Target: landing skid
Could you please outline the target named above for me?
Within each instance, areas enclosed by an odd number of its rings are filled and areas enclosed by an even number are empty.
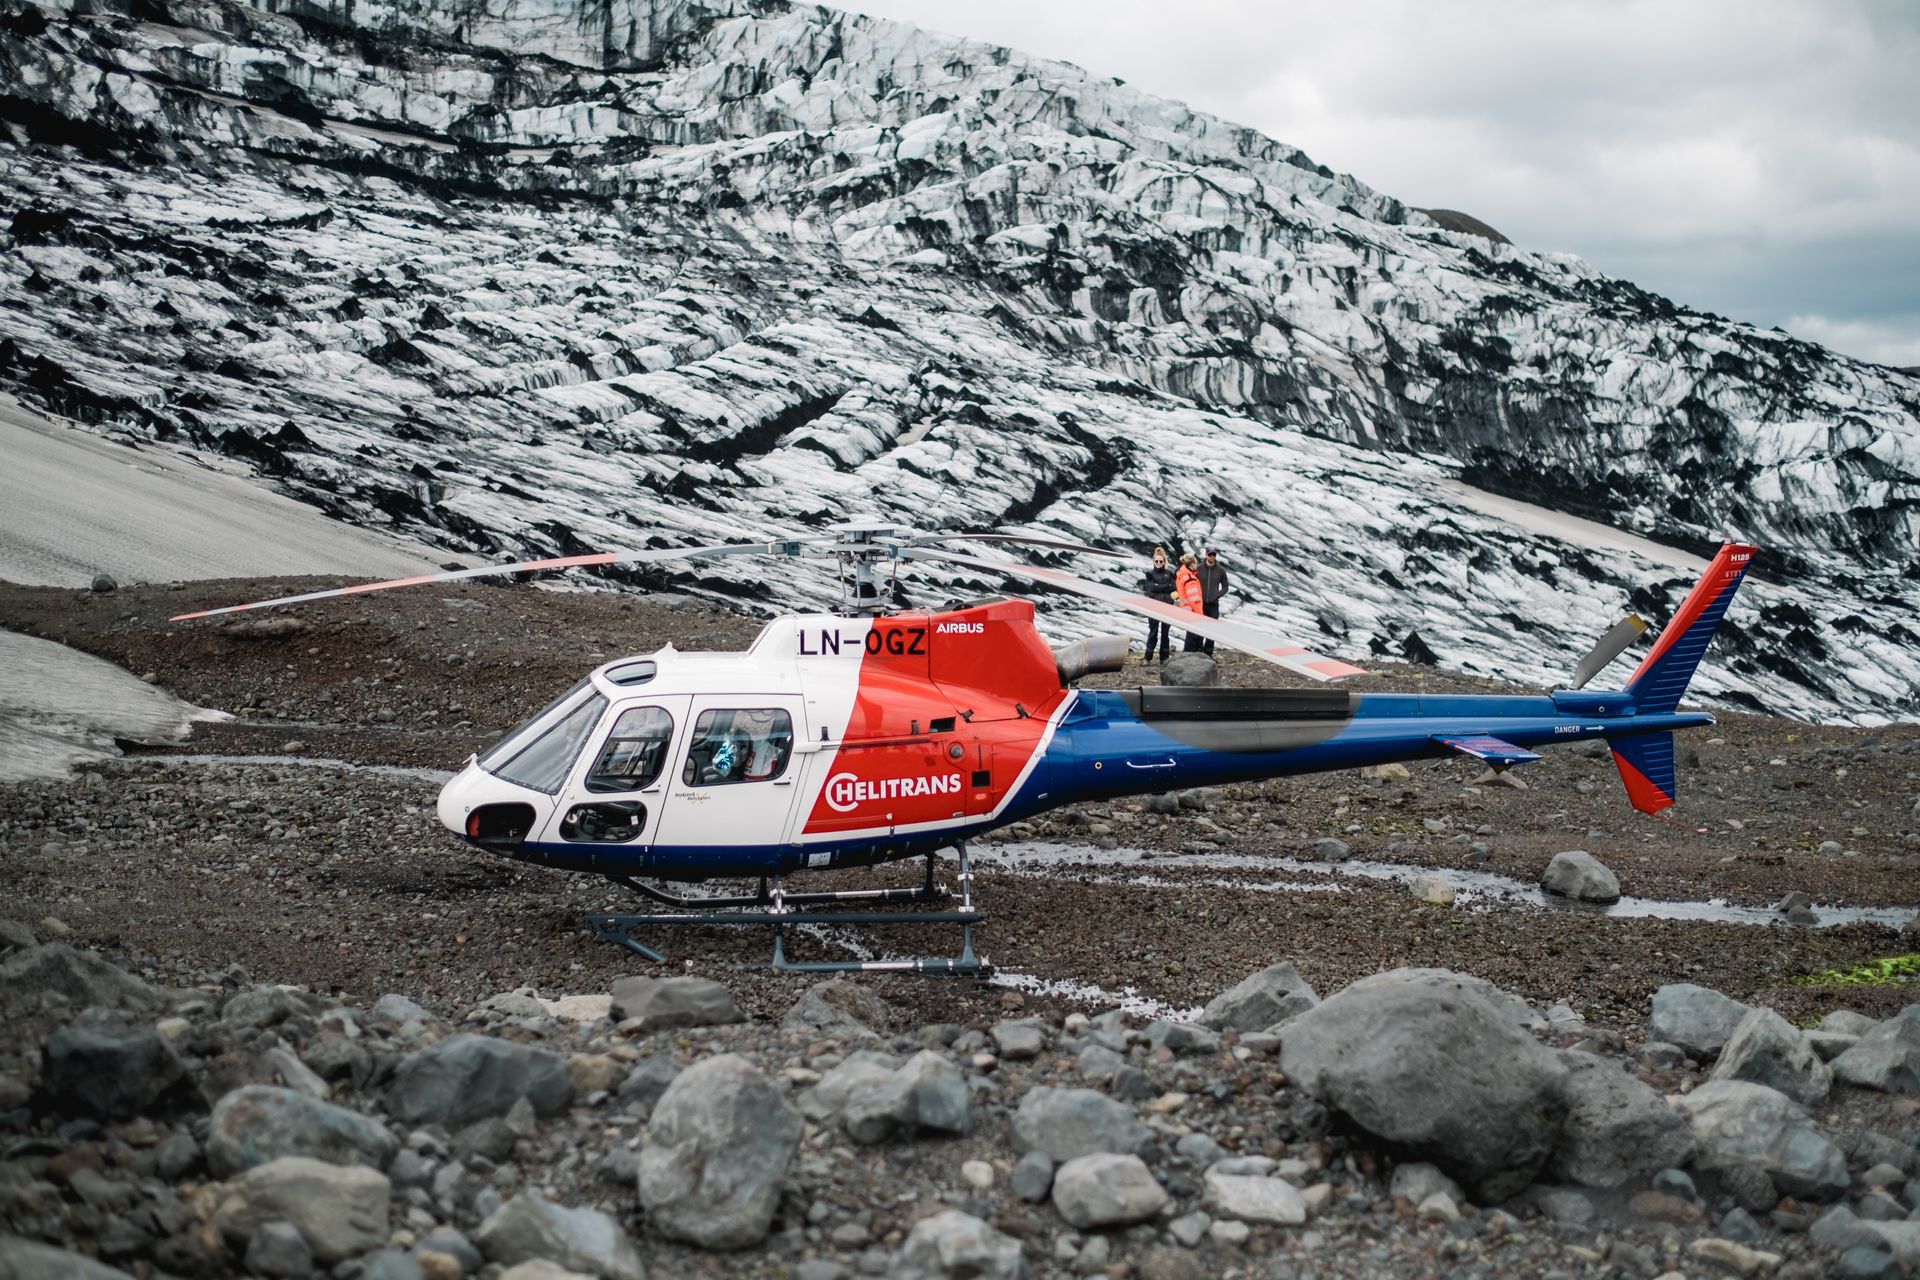
[[[644,914],[596,915],[586,920],[596,939],[619,945],[655,963],[666,963],[667,955],[633,937],[633,930],[647,927],[762,926],[772,928],[774,969],[802,973],[912,973],[933,976],[988,977],[993,968],[973,952],[972,927],[987,917],[972,906],[972,876],[966,842],[957,842],[959,901],[956,911],[818,910],[808,908],[845,904],[913,903],[942,901],[949,895],[934,882],[935,852],[928,852],[926,880],[921,887],[793,893],[782,891],[779,877],[763,878],[756,895],[675,895],[627,876],[611,875],[607,879],[677,910]],[[793,925],[944,924],[961,925],[962,945],[959,956],[860,961],[789,961],[784,950],[784,929]]]

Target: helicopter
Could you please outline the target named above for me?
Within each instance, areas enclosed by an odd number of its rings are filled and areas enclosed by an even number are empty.
[[[992,968],[975,953],[969,838],[1060,806],[1101,799],[1458,754],[1500,771],[1541,759],[1534,747],[1597,738],[1607,741],[1633,807],[1653,815],[1672,805],[1677,789],[1673,732],[1713,724],[1713,716],[1677,706],[1757,551],[1751,544],[1726,543],[1621,689],[1584,687],[1650,628],[1633,614],[1608,631],[1577,666],[1571,687],[1540,695],[1415,695],[1320,688],[1175,687],[1076,688],[1085,675],[1122,670],[1131,646],[1124,635],[1093,636],[1055,648],[1040,638],[1032,601],[1008,595],[908,608],[897,577],[903,563],[943,564],[1017,577],[1169,623],[1325,685],[1365,671],[1248,627],[1042,565],[986,557],[946,545],[957,541],[1014,544],[1106,557],[1123,553],[1066,541],[1000,532],[924,534],[886,521],[852,521],[819,533],[763,542],[604,552],[420,575],[178,615],[174,622],[395,588],[528,572],[718,556],[831,557],[840,569],[841,600],[833,610],[773,618],[743,652],[658,651],[610,660],[467,762],[438,794],[438,821],[475,847],[532,864],[601,876],[671,910],[590,917],[593,934],[659,963],[667,956],[634,935],[645,928],[724,924],[771,927],[776,968],[811,972],[882,971],[984,976]],[[783,931],[804,924],[944,924],[962,927],[958,956],[844,961],[789,961]],[[926,857],[921,887],[787,892],[786,877]],[[652,882],[758,879],[754,894],[676,894]],[[934,880],[936,856],[955,850],[959,901],[954,909],[911,910],[949,896]]]

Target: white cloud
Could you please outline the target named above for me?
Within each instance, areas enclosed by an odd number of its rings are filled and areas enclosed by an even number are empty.
[[[1691,305],[1765,325],[1818,315],[1837,348],[1871,359],[1920,339],[1911,283],[1920,251],[1920,8],[1897,0],[1689,0],[1689,4],[1548,0],[1522,4],[1376,0],[1367,6],[1312,6],[1257,0],[1192,0],[1175,15],[1159,0],[976,0],[965,7],[931,0],[857,0],[860,10],[1072,62],[1263,131],[1414,205],[1464,209],[1532,248],[1576,251],[1607,270]]]
[[[1920,368],[1920,317],[1909,317],[1904,325],[1854,321],[1836,321],[1820,315],[1794,315],[1785,320],[1781,327],[1798,337],[1866,359],[1901,368]]]

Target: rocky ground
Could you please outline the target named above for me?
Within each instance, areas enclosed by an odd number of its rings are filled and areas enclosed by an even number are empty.
[[[1520,790],[1442,760],[1395,777],[1332,776],[1069,810],[982,846],[980,947],[1004,971],[998,986],[885,977],[838,989],[858,1028],[822,1015],[805,978],[766,971],[766,940],[712,929],[664,940],[679,966],[660,971],[585,936],[579,918],[622,902],[606,885],[484,858],[449,841],[431,819],[434,779],[607,655],[743,644],[756,624],[697,604],[486,585],[340,602],[261,620],[169,627],[166,615],[308,585],[291,580],[80,592],[0,586],[0,625],[73,643],[236,720],[197,727],[191,743],[82,770],[72,781],[0,788],[0,862],[18,955],[5,962],[0,1226],[141,1273],[406,1277],[544,1257],[596,1275],[1007,1274],[1016,1255],[1033,1274],[1496,1274],[1825,1273],[1884,1274],[1915,1253],[1901,1188],[1916,1155],[1910,985],[1807,986],[1806,976],[1920,949],[1896,924],[1756,925],[1612,915],[1468,894],[1445,906],[1414,896],[1416,870],[1498,872],[1531,887],[1558,852],[1589,850],[1634,898],[1767,907],[1803,891],[1817,919],[1840,906],[1915,907],[1920,736],[1733,715],[1692,740],[1674,824],[1633,815],[1606,760],[1558,754],[1519,773]],[[1330,1045],[1388,1043],[1397,1027],[1423,1080],[1452,1069],[1487,1116],[1534,1118],[1489,1146],[1405,1104],[1376,1115]],[[1180,1021],[1277,960],[1296,966],[1275,990],[1335,993],[1381,970],[1425,965],[1488,981],[1526,1004],[1468,985],[1408,1011],[1394,983],[1271,1035],[1290,1009],[1213,1015],[1211,1034]],[[1475,683],[1408,666],[1366,678],[1377,687],[1451,689]],[[1039,1137],[1045,1086],[1095,1089],[1062,1102],[1073,1138]],[[719,984],[646,989],[609,1009],[622,979],[685,973]],[[866,944],[883,953],[951,949],[951,939],[904,932]],[[342,1196],[345,1243],[298,1214]],[[1743,1009],[1669,991],[1666,1026],[1654,993],[1682,982],[1722,991]],[[708,1061],[671,1115],[666,1078]],[[1618,1111],[1651,1125],[1624,1137],[1592,1118]],[[558,1218],[522,1192],[612,1216]],[[1432,1004],[1466,1011],[1435,1028],[1413,1016]],[[1408,868],[1398,880],[1340,874],[1389,862]],[[846,954],[838,935],[802,940],[811,955]],[[1596,1081],[1633,1095],[1582,1108]],[[1250,684],[1267,673],[1229,659],[1225,678]],[[37,1274],[15,1244],[0,1273]],[[707,1246],[759,1224],[742,1252]],[[648,1023],[652,1000],[696,1006]],[[707,1167],[738,1146],[747,1172]],[[1879,1038],[1845,1067],[1849,1037]],[[323,1093],[360,1120],[314,1110]]]

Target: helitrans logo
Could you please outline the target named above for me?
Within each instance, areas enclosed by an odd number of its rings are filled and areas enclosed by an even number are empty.
[[[899,777],[876,779],[862,779],[851,773],[843,772],[830,777],[825,789],[825,800],[830,808],[843,813],[851,811],[863,802],[946,794],[959,794],[962,790],[962,780],[958,773],[935,776]]]

